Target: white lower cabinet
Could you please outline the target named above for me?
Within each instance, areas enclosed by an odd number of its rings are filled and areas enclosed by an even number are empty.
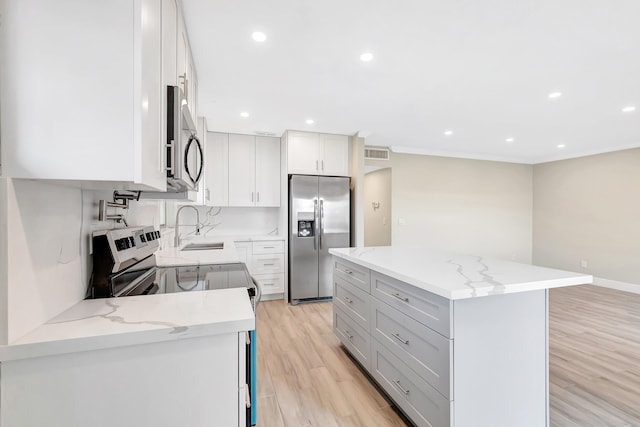
[[[245,426],[246,396],[246,331],[225,334],[72,353],[3,362],[0,366],[1,400],[0,425],[9,427],[28,426],[69,427],[90,426],[94,427],[187,426]]]
[[[284,293],[285,281],[285,244],[284,240],[258,240],[256,241],[236,241],[235,244],[238,257],[241,261],[245,263],[251,275],[261,286],[263,299],[267,300],[272,299],[278,299],[282,297]]]

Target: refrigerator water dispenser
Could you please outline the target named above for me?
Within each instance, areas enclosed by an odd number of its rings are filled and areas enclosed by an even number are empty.
[[[299,212],[297,218],[298,226],[298,230],[297,237],[314,237],[315,217],[313,212]]]

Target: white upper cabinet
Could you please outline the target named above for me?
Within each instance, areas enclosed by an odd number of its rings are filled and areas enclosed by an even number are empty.
[[[271,207],[280,207],[280,180],[281,176],[280,167],[280,159],[281,155],[280,148],[280,138],[268,137],[255,137],[255,170],[256,206]]]
[[[254,206],[271,207],[280,207],[280,138],[258,137],[247,135],[229,134],[229,206],[246,207]]]
[[[177,42],[177,76],[178,84],[182,90],[187,102],[194,123],[196,122],[197,114],[197,78],[193,58],[190,47],[187,31],[181,9],[182,8],[178,7]]]
[[[203,150],[203,158],[206,159],[208,147],[208,132],[206,120],[204,117],[199,117],[197,121],[197,134]],[[204,173],[200,180],[198,184],[197,191],[196,203],[200,205],[208,205],[210,201],[210,193],[207,188],[206,183],[206,163],[205,168],[202,173]]]
[[[6,177],[79,181],[87,188],[127,188],[166,191],[163,136],[163,31],[162,2],[154,0],[113,0],[101,2],[90,2],[78,0],[30,0],[27,7],[22,1],[4,2],[0,38],[3,52],[0,91],[2,95],[2,149],[3,173]]]
[[[326,175],[331,176],[349,176],[349,137],[344,135],[321,134],[293,131],[287,132],[287,148],[288,170],[288,174]]]
[[[229,172],[229,155],[228,151],[229,145],[229,134],[213,132],[208,132],[206,141],[205,172],[205,192],[208,196],[205,204],[212,206],[229,206],[229,188],[228,184]]]
[[[281,154],[279,138],[265,137],[256,137],[252,135],[231,134],[212,132],[208,132],[206,162],[206,185],[210,198],[205,204],[212,206],[249,207],[280,207],[281,176],[280,161]]]
[[[229,206],[245,207],[250,206],[255,206],[257,198],[255,187],[255,179],[256,175],[255,162],[255,137],[251,135],[247,135],[229,134]]]

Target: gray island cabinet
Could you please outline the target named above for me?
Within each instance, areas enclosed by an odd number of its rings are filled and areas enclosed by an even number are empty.
[[[548,404],[548,288],[592,283],[592,276],[475,256],[452,255],[424,250],[392,247],[332,249],[334,272],[334,332],[348,351],[417,426],[494,427],[537,427],[549,425]]]

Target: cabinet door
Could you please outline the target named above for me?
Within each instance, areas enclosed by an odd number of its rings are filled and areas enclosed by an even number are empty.
[[[307,174],[316,175],[319,171],[319,135],[314,133],[294,132],[289,132],[287,139],[287,147],[288,169],[288,174]]]
[[[251,242],[239,241],[235,241],[235,247],[236,251],[239,261],[245,264],[251,274],[252,254],[252,246]]]
[[[136,17],[140,20],[141,37],[140,42],[141,71],[136,76],[140,89],[133,113],[140,112],[141,127],[140,134],[135,137],[141,139],[140,148],[135,151],[135,174],[134,181],[138,183],[144,183],[160,189],[166,188],[166,178],[164,166],[163,148],[160,143],[162,139],[161,131],[162,123],[162,27],[162,11],[161,4],[153,0],[142,0],[141,5],[140,16]]]
[[[250,135],[229,134],[229,206],[243,207],[254,206],[256,197],[255,190],[255,137]]]
[[[333,176],[349,176],[349,137],[344,135],[340,135],[320,134],[319,136],[321,153],[319,174]]]
[[[177,82],[186,97],[188,94],[188,84],[189,50],[189,44],[182,12],[180,7],[178,7],[177,36],[177,51],[176,60]]]
[[[256,176],[255,180],[256,198],[256,206],[273,207],[280,207],[280,139],[269,137],[255,137],[255,164]]]
[[[197,205],[208,205],[210,198],[210,193],[206,187],[206,178],[207,170],[206,172],[207,150],[207,138],[208,136],[206,120],[204,117],[199,117],[197,121],[197,133],[201,144],[202,144],[204,163],[205,161],[205,168],[202,176],[198,184],[197,189]]]
[[[187,75],[187,81],[188,87],[187,94],[188,98],[187,99],[190,113],[195,124],[196,123],[197,115],[197,75],[195,69],[193,57],[189,48]]]
[[[205,161],[205,192],[208,197],[207,205],[221,207],[229,205],[228,170],[229,152],[228,154],[229,140],[229,135],[225,133],[207,132],[206,146],[207,145]]]
[[[178,10],[175,0],[162,0],[162,52],[163,92],[164,106],[162,111],[166,111],[166,99],[167,95],[166,86],[177,86],[177,40],[178,42],[177,34]]]

